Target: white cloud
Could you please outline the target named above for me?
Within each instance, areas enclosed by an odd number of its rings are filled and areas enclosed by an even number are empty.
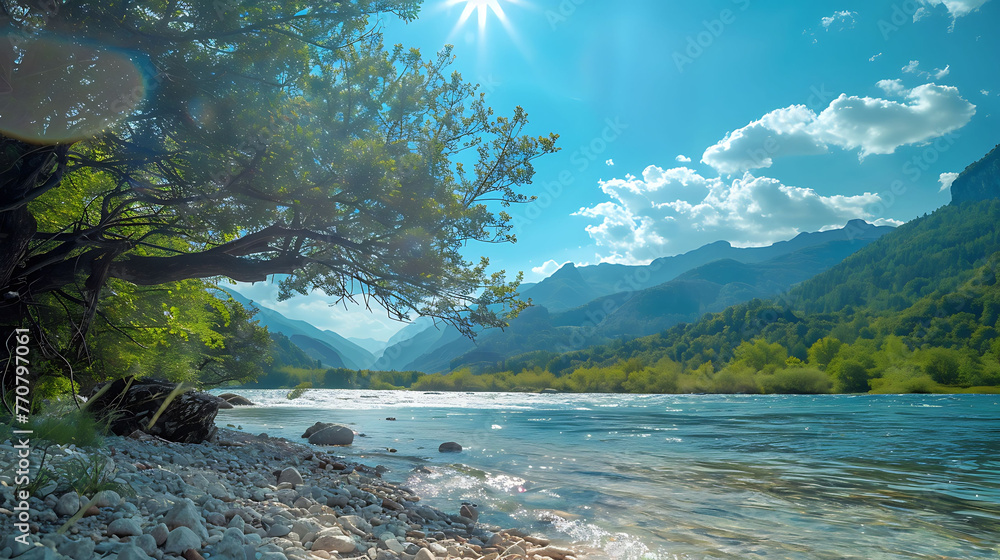
[[[939,181],[941,185],[939,192],[944,191],[950,188],[953,183],[958,177],[960,173],[951,172],[946,173],[941,173],[939,177]]]
[[[531,268],[531,272],[537,275],[541,279],[545,278],[551,275],[570,261],[562,263],[550,259],[540,266]]]
[[[952,16],[954,18],[962,17],[977,10],[990,0],[921,0],[922,3],[933,6],[944,5]]]
[[[980,89],[980,93],[985,96],[989,96],[991,91],[983,89],[981,91]]]
[[[944,69],[936,68],[931,71],[927,71],[919,69],[919,61],[913,60],[901,69],[905,73],[912,73],[924,79],[940,79],[950,74],[950,65],[946,65]]]
[[[898,227],[904,224],[905,222],[898,220],[890,218],[880,218],[870,223],[877,226],[885,226]]]
[[[691,158],[684,155],[678,155],[674,160],[680,163],[689,163],[692,161]]]
[[[701,161],[724,173],[733,173],[749,169],[770,167],[775,157],[799,155],[812,155],[825,153],[829,150],[824,143],[817,139],[810,129],[817,115],[804,105],[795,105],[767,113],[760,119],[727,134],[725,138],[705,151]]]
[[[821,25],[828,30],[833,24],[838,22],[841,24],[841,28],[849,27],[853,28],[857,14],[857,12],[844,10],[842,11],[835,11],[833,15],[821,18]]]
[[[870,62],[873,62],[883,54],[882,51],[871,57],[869,59]]]
[[[585,228],[597,245],[608,250],[601,260],[605,262],[644,263],[661,256],[681,253],[721,239],[743,246],[763,245],[790,238],[803,231],[816,231],[824,227],[840,227],[851,219],[873,217],[868,209],[881,201],[878,195],[869,193],[853,196],[822,196],[811,189],[787,186],[775,179],[747,174],[730,182],[717,178],[707,178],[686,167],[665,169],[650,165],[639,178],[627,174],[625,178],[600,182],[600,188],[611,200],[579,210],[576,215],[596,220]]]
[[[900,146],[923,143],[966,125],[975,113],[975,106],[961,97],[957,88],[929,83],[907,90],[895,80],[882,80],[877,85],[884,90],[905,98],[905,103],[878,98],[841,95],[819,114],[801,104],[773,111],[744,127],[726,134],[725,138],[705,151],[701,161],[726,174],[753,169],[770,167],[778,156],[825,154],[831,146],[858,151],[860,157],[876,154],[891,154]]]
[[[914,13],[911,20],[915,23],[919,21],[925,17],[929,14],[929,12],[926,7],[919,7]]]
[[[881,80],[875,84],[889,95],[897,96],[907,91],[901,80],[895,79],[890,80],[886,79],[885,80]]]
[[[901,69],[903,73],[917,73],[919,69],[919,61],[911,60],[908,64]]]
[[[613,159],[609,159],[605,162],[607,166],[614,166],[614,162]]]

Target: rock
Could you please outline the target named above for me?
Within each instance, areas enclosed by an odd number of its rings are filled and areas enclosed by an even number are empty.
[[[58,546],[59,553],[73,559],[91,558],[94,554],[95,543],[91,538],[82,537],[75,540],[67,539],[61,542]]]
[[[288,467],[281,471],[277,478],[278,484],[285,483],[290,483],[294,485],[299,485],[304,484],[304,480],[298,470],[293,467]]]
[[[186,560],[205,560],[203,556],[195,549],[191,548],[183,552],[182,557]]]
[[[505,550],[500,556],[505,557],[515,555],[525,556],[526,554],[525,550],[521,546],[517,545],[512,545]]]
[[[81,507],[80,496],[75,492],[70,492],[61,496],[53,508],[56,514],[63,517],[75,515]]]
[[[340,516],[337,521],[345,530],[358,535],[364,537],[371,533],[373,529],[371,523],[359,516],[353,515]]]
[[[211,556],[212,560],[246,560],[245,549],[245,538],[243,534],[239,529],[233,528],[229,528],[224,533],[221,540],[214,546]]]
[[[335,424],[330,423],[316,422],[315,424],[306,429],[304,433],[299,437],[304,438],[308,438],[314,433],[327,427],[333,426]]]
[[[167,528],[173,530],[180,527],[185,527],[191,530],[203,540],[207,540],[208,534],[205,524],[193,501],[186,498],[177,502],[170,511],[168,511],[161,521],[165,524]]]
[[[321,429],[312,433],[308,438],[308,443],[316,445],[352,445],[354,438],[354,432],[349,427],[338,425],[329,425]]]
[[[171,392],[176,388],[178,384],[155,380],[138,380],[133,377],[95,386],[89,401],[89,409],[103,419],[109,419],[111,431],[117,435],[128,435],[138,430],[171,441],[185,443],[199,443],[212,439],[216,433],[215,418],[223,400],[210,394],[194,391],[188,391],[175,397],[159,417],[152,427],[147,426]],[[103,388],[108,388],[100,396],[96,396]]]
[[[414,560],[436,560],[435,556],[429,549],[425,548],[421,548],[415,555]]]
[[[157,548],[157,545],[154,537],[149,534],[143,534],[132,540],[132,542],[148,555],[153,555]]]
[[[542,394],[557,394],[561,392],[553,388],[546,388],[541,391]]]
[[[179,555],[190,549],[200,549],[202,542],[198,535],[189,528],[185,526],[180,526],[170,531],[163,548],[165,552]]]
[[[958,205],[964,202],[988,200],[1000,198],[1000,146],[997,146],[980,160],[968,166],[951,185],[952,205]]]
[[[276,523],[276,524],[271,525],[267,532],[266,537],[284,537],[291,533],[292,531],[290,527]]]
[[[107,534],[110,536],[114,536],[125,537],[142,535],[142,531],[138,522],[131,518],[121,518],[113,521],[108,525]]]
[[[322,550],[344,554],[354,552],[356,548],[355,542],[352,538],[345,535],[338,535],[335,530],[323,530],[313,542],[312,550]]]
[[[152,560],[149,554],[144,551],[133,543],[128,543],[118,551],[117,560]],[[82,557],[86,559],[90,557]]]
[[[330,495],[327,499],[327,506],[332,507],[344,507],[348,505],[351,497],[349,492],[343,489],[335,489],[330,491]]]
[[[96,500],[94,505],[100,508],[113,507],[117,507],[122,501],[121,497],[117,492],[110,490],[105,490],[98,493],[95,497]]]
[[[166,541],[169,533],[169,529],[165,523],[159,523],[150,530],[149,533],[154,539],[157,546],[162,546]]]
[[[404,510],[403,506],[397,502],[389,498],[384,498],[382,501],[382,506],[385,510],[390,511],[394,511],[399,512]]]
[[[223,399],[228,403],[233,406],[253,406],[256,404],[244,397],[233,393],[224,393],[219,395],[219,398]]]
[[[468,504],[463,504],[460,509],[459,515],[475,522],[478,520],[479,513],[475,506]]]
[[[463,449],[461,445],[455,442],[448,442],[440,444],[438,451],[442,453],[449,452],[461,452]]]
[[[51,548],[39,546],[32,546],[28,551],[16,557],[19,560],[62,560],[62,558]]]
[[[533,554],[552,558],[555,560],[562,560],[574,553],[571,550],[549,545],[532,551]]]

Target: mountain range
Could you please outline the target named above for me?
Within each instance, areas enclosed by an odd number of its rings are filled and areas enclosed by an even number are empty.
[[[570,262],[539,283],[522,285],[521,297],[533,303],[505,329],[482,332],[474,342],[462,336],[455,328],[420,317],[386,342],[346,338],[334,332],[317,328],[304,321],[290,319],[277,312],[253,303],[260,310],[256,318],[273,332],[280,332],[324,366],[356,369],[443,372],[462,365],[494,364],[509,357],[536,350],[563,351],[588,347],[612,340],[653,334],[681,322],[697,320],[703,314],[756,298],[772,296],[834,266],[853,253],[894,229],[887,226],[877,226],[855,219],[842,228],[799,234],[795,238],[764,247],[735,247],[723,240],[683,254],[657,259],[647,265],[603,264],[579,267]],[[230,289],[235,300],[251,305],[251,301]]]

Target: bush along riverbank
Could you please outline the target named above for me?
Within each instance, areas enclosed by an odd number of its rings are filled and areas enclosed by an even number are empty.
[[[90,559],[156,560],[309,560],[339,558],[378,560],[440,560],[467,558],[486,560],[574,560],[578,552],[552,545],[547,539],[479,522],[477,508],[464,504],[454,513],[423,506],[411,490],[381,480],[384,468],[368,466],[330,453],[344,448],[319,447],[220,428],[209,443],[178,443],[137,431],[128,436],[107,436],[99,448],[51,443],[45,451],[48,479],[38,482],[29,503],[30,544],[19,542],[12,527],[17,503],[13,479],[17,458],[14,437],[0,444],[0,514],[5,530],[0,545],[0,558],[24,560]]]

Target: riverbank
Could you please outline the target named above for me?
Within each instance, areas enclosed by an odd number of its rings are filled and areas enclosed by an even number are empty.
[[[102,449],[79,449],[73,446],[50,446],[46,466],[57,471],[79,460],[97,465],[108,481],[129,487],[136,493],[103,491],[80,519],[70,525],[66,522],[95,496],[81,496],[74,492],[55,492],[28,500],[32,546],[17,542],[13,528],[17,503],[15,499],[16,440],[0,445],[0,516],[6,529],[0,543],[0,559],[39,560],[114,558],[121,560],[195,560],[202,558],[225,560],[306,560],[362,557],[371,560],[427,560],[465,558],[487,560],[575,560],[575,551],[551,545],[548,539],[477,522],[478,513],[472,506],[450,513],[425,506],[412,490],[381,480],[382,469],[337,456],[338,448],[318,448],[260,434],[254,435],[221,428],[213,443],[178,444],[150,436],[107,438]],[[43,450],[35,448],[33,461],[39,460]]]

